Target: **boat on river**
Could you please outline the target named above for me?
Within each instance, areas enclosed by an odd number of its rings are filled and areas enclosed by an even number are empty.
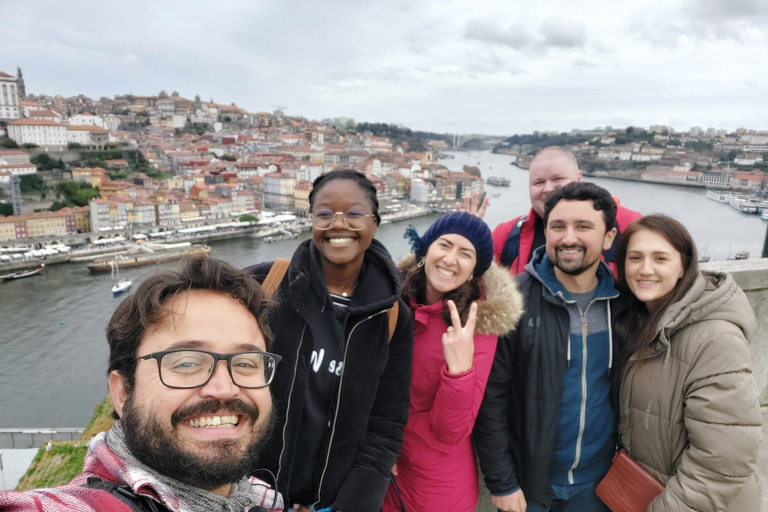
[[[1,279],[5,281],[25,278],[40,274],[44,270],[45,264],[41,264],[40,267],[34,269],[18,271],[18,272],[11,273],[0,276],[0,280]]]
[[[486,183],[493,186],[510,187],[511,183],[510,179],[505,177],[499,177],[493,176],[486,179]]]
[[[120,279],[119,270],[119,263],[117,259],[113,259],[111,263],[112,271],[112,277],[116,282],[111,289],[113,296],[117,296],[127,291],[132,285],[133,281],[126,279]]]
[[[185,250],[177,251],[149,252],[144,252],[132,255],[124,255],[117,258],[111,258],[95,261],[86,265],[91,273],[103,273],[112,271],[112,262],[116,261],[121,268],[129,268],[152,265],[178,260],[184,257],[200,254],[208,254],[212,249],[206,245],[195,245]]]

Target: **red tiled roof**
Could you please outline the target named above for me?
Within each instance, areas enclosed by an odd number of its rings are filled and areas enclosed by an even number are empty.
[[[61,115],[56,112],[52,110],[32,110],[29,114],[29,118],[38,117],[38,118],[45,117],[61,117]]]
[[[45,119],[28,119],[18,119],[8,124],[11,125],[33,125],[38,126],[36,125],[55,126],[64,126],[56,122]]]
[[[97,126],[93,126],[85,125],[86,126],[78,125],[69,125],[65,128],[70,131],[86,131],[100,133],[107,133],[107,130],[101,127]]]

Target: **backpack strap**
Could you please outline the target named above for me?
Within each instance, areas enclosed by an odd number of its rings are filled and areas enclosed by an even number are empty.
[[[392,308],[388,312],[389,326],[388,343],[392,341],[396,327],[398,319],[399,307],[399,302],[396,300]]]
[[[289,266],[290,260],[286,258],[276,258],[271,268],[263,282],[261,288],[268,297],[272,297],[276,291],[280,284]]]
[[[149,497],[135,493],[129,486],[108,481],[103,480],[97,477],[88,477],[87,482],[82,487],[101,490],[109,493],[117,499],[124,503],[134,512],[167,512],[168,508]]]
[[[506,240],[501,253],[500,260],[501,265],[510,268],[519,255],[520,250],[519,247],[522,227],[528,216],[524,215],[515,223]]]

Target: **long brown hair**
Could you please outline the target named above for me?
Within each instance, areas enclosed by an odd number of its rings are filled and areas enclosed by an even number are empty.
[[[480,299],[485,294],[485,287],[482,275],[464,283],[444,296],[443,301],[451,300],[455,302],[462,324],[466,323],[472,302]],[[411,299],[420,304],[426,304],[426,274],[423,266],[415,264],[404,273],[401,295],[405,302],[410,304]],[[453,325],[448,308],[443,307],[443,318],[447,326]]]
[[[618,318],[615,331],[623,345],[623,363],[633,354],[648,355],[659,323],[669,307],[680,301],[693,285],[699,273],[697,250],[689,231],[678,221],[663,214],[652,214],[630,224],[622,234],[616,260],[619,290],[630,299],[631,305],[626,312]],[[632,236],[642,230],[650,230],[664,237],[682,257],[683,274],[673,290],[666,296],[660,299],[653,312],[649,311],[645,304],[637,299],[627,285],[625,270],[627,251]]]

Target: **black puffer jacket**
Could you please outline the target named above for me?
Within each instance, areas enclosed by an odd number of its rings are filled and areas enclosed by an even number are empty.
[[[413,321],[411,311],[400,298],[400,275],[384,246],[374,239],[365,256],[366,269],[355,291],[355,302],[364,306],[351,306],[346,324],[343,369],[331,408],[323,460],[308,462],[318,467],[314,487],[319,490],[314,502],[317,509],[332,506],[333,511],[378,512],[385,495],[391,469],[398,456],[408,415],[413,337]],[[306,319],[306,297],[310,290],[310,280],[323,277],[311,275],[312,240],[302,243],[293,255],[290,265],[275,295],[279,303],[268,320],[275,337],[274,350],[283,357],[271,389],[275,405],[275,434],[260,457],[259,466],[273,470],[277,476],[277,484],[287,503],[294,503],[284,490],[291,479],[292,465],[297,456],[295,449],[304,403],[304,394],[313,344],[313,327]],[[396,329],[392,341],[388,341],[388,313],[396,300],[400,303]],[[248,268],[261,283],[266,276],[273,263],[265,263]]]

